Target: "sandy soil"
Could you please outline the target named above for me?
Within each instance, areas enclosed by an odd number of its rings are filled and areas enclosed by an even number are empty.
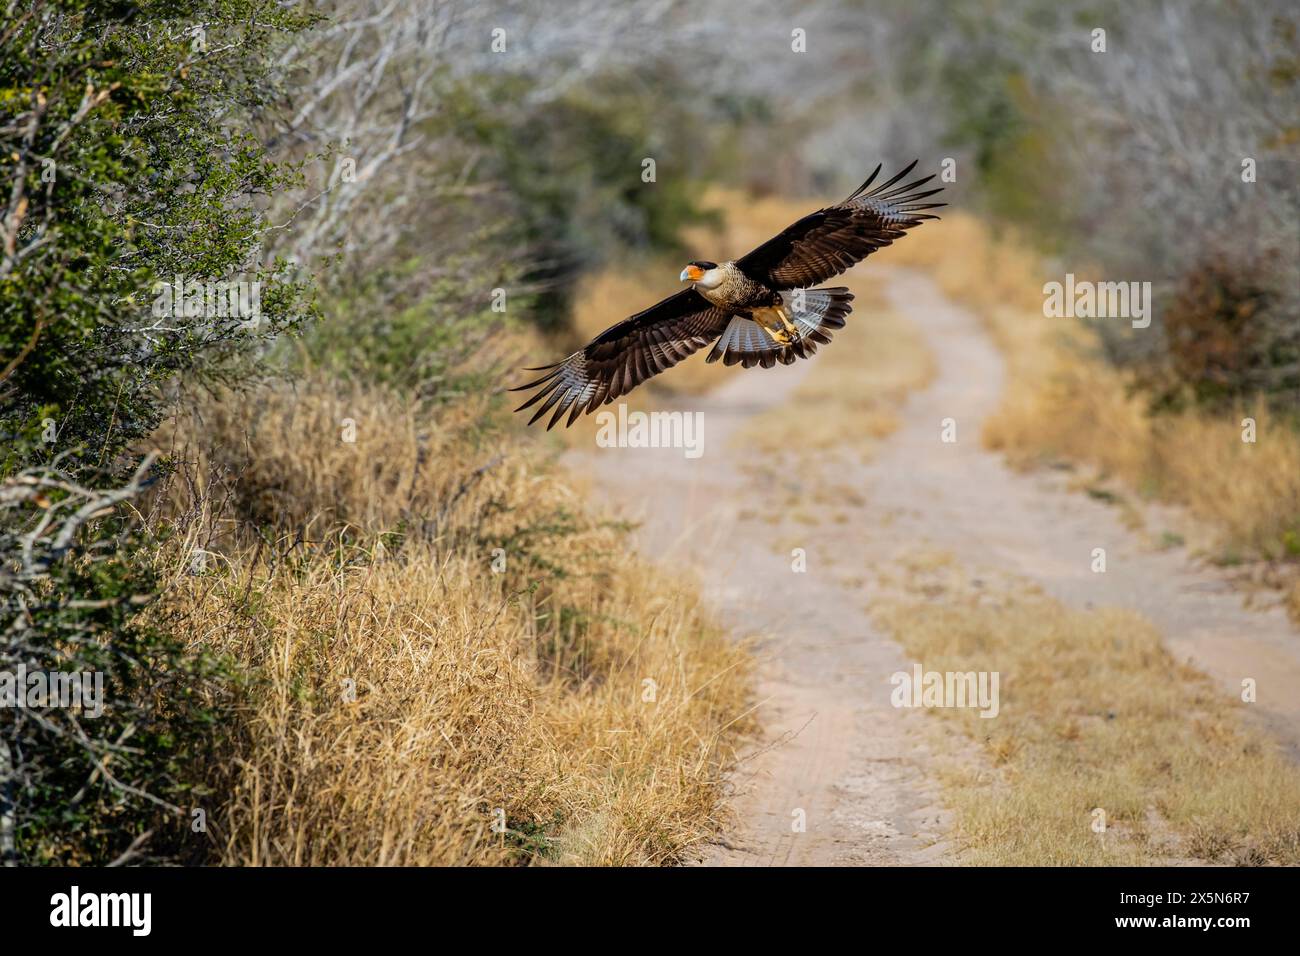
[[[881,585],[876,574],[898,555],[924,547],[948,551],[966,565],[1023,576],[1073,607],[1122,606],[1140,611],[1161,628],[1173,654],[1190,659],[1236,696],[1246,676],[1258,681],[1259,700],[1249,711],[1300,759],[1300,638],[1279,609],[1249,611],[1223,572],[1194,563],[1183,550],[1154,550],[1123,524],[1117,509],[1065,488],[1062,474],[1015,475],[978,441],[983,420],[996,406],[1003,382],[1003,360],[971,312],[944,298],[929,279],[917,273],[879,269],[891,307],[919,326],[937,362],[933,385],[910,396],[900,415],[902,425],[864,466],[836,463],[831,486],[853,486],[864,502],[844,508],[848,521],[798,527],[771,518],[791,493],[811,495],[828,481],[826,468],[794,468],[773,481],[756,476],[753,452],[728,440],[740,425],[789,398],[803,375],[816,373],[816,361],[735,375],[710,395],[662,407],[704,412],[704,454],[691,460],[678,449],[594,448],[569,452],[567,463],[593,477],[593,488],[630,518],[642,520],[637,546],[658,559],[695,572],[723,619],[739,633],[756,635],[763,659],[760,712],[767,734],[735,775],[736,830],[703,861],[715,865],[945,864],[955,861],[938,795],[924,714],[891,707],[889,675],[911,666],[897,645],[873,627],[867,609]],[[807,573],[792,571],[792,546],[807,549]],[[1107,572],[1092,572],[1092,551],[1106,548]],[[941,441],[943,421],[955,420],[957,441]],[[871,317],[854,313],[851,332],[865,333]]]

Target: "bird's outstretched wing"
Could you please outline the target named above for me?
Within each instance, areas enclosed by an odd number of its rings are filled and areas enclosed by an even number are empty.
[[[863,185],[843,202],[809,214],[737,261],[736,265],[746,274],[769,287],[779,289],[806,288],[844,272],[877,249],[887,245],[924,220],[938,218],[924,212],[947,204],[923,202],[929,197],[941,191],[942,187],[918,192],[919,188],[934,178],[929,176],[901,186],[895,185],[907,176],[916,165],[916,160],[891,179],[868,191],[881,169],[879,165]]]
[[[554,413],[546,428],[551,429],[566,412],[570,412],[566,427],[574,422],[578,416],[627,393],[647,379],[667,369],[718,337],[731,317],[711,304],[693,289],[686,289],[612,326],[561,363],[527,371],[544,371],[544,376],[510,390],[540,389],[515,410],[520,411],[542,400],[529,425],[554,408]]]

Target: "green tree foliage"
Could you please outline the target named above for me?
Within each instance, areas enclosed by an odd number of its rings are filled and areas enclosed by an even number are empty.
[[[535,252],[533,266],[526,277],[542,288],[532,316],[544,329],[559,326],[567,315],[571,288],[577,275],[603,264],[611,249],[629,247],[661,250],[678,248],[681,228],[706,218],[694,194],[699,182],[691,173],[689,158],[678,143],[690,140],[680,132],[693,124],[690,114],[674,105],[678,100],[666,77],[660,77],[653,100],[607,85],[588,94],[566,97],[511,124],[483,124],[480,131],[501,166],[501,173],[516,198],[520,238]]]
[[[250,336],[238,317],[174,319],[156,314],[157,283],[183,280],[260,282],[262,320],[255,334],[270,336],[302,315],[302,289],[281,263],[258,261],[263,220],[257,200],[294,182],[294,171],[267,162],[257,141],[239,121],[273,93],[257,60],[277,31],[298,27],[302,21],[261,0],[241,2],[43,3],[14,8],[3,24],[0,96],[0,177],[6,198],[0,281],[0,389],[5,471],[59,455],[63,470],[110,466],[122,450],[157,426],[163,404],[163,386],[181,370],[214,369],[248,348]]]
[[[186,654],[178,638],[138,628],[131,613],[153,591],[133,528],[117,515],[151,481],[132,451],[161,421],[177,375],[232,377],[268,338],[311,313],[310,285],[281,261],[262,259],[266,196],[297,181],[296,170],[269,161],[247,123],[278,96],[269,56],[280,36],[304,27],[310,19],[269,0],[174,0],[116,4],[52,0],[6,6],[0,14],[0,485],[0,673],[66,671],[102,674],[106,713],[94,718],[83,708],[0,708],[0,852],[7,861],[99,862],[175,853],[187,786],[178,768],[195,754],[212,710],[199,702],[210,664]],[[176,314],[164,305],[169,284],[244,282],[244,290],[259,289],[260,314],[226,314],[203,294]]]

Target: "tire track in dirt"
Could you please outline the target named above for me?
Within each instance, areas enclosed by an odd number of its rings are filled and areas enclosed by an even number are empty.
[[[1226,572],[1192,561],[1184,550],[1155,550],[1124,524],[1118,509],[1064,488],[1069,479],[1058,472],[1014,473],[979,443],[982,423],[999,402],[1003,377],[1003,360],[972,312],[946,299],[925,276],[909,272],[896,275],[886,288],[892,307],[919,323],[936,360],[937,374],[931,387],[911,397],[904,412],[904,424],[872,464],[868,494],[872,507],[893,514],[888,537],[923,541],[952,552],[960,561],[976,567],[990,567],[1035,581],[1051,595],[1076,608],[1121,606],[1141,613],[1160,629],[1170,652],[1207,672],[1229,696],[1239,697],[1244,677],[1258,682],[1258,702],[1246,710],[1286,747],[1293,759],[1300,759],[1300,636],[1281,607],[1249,610]],[[952,445],[939,442],[940,421],[948,416],[956,420],[959,440]],[[1105,548],[1107,571],[1092,571],[1092,549]]]
[[[972,312],[946,299],[930,279],[918,273],[878,269],[890,306],[921,329],[937,363],[934,382],[906,399],[900,425],[865,466],[835,462],[834,484],[852,486],[865,501],[846,508],[849,521],[809,528],[762,520],[790,497],[825,489],[823,469],[796,467],[764,479],[746,467],[758,454],[727,440],[760,413],[788,401],[804,375],[816,373],[816,361],[737,374],[707,396],[660,403],[660,409],[704,412],[704,454],[689,460],[681,450],[598,448],[571,451],[565,461],[592,477],[596,495],[638,521],[637,546],[652,557],[698,575],[707,598],[736,633],[757,635],[762,663],[759,690],[765,737],[734,774],[736,831],[704,858],[715,865],[915,865],[954,862],[936,782],[921,713],[890,707],[890,674],[911,667],[900,648],[873,626],[867,608],[879,588],[872,571],[921,546],[947,550],[965,564],[1021,575],[1073,607],[1124,606],[1142,612],[1163,630],[1169,649],[1210,673],[1228,693],[1239,694],[1241,677],[1257,678],[1261,700],[1251,712],[1295,754],[1300,752],[1300,641],[1280,610],[1249,612],[1222,573],[1192,564],[1183,553],[1151,550],[1107,506],[1066,489],[1059,474],[1016,475],[979,443],[981,424],[996,406],[1004,380],[1003,361]],[[788,545],[792,534],[808,539],[808,573],[793,573]],[[870,334],[870,312],[852,317],[846,334]],[[1107,548],[1107,573],[1091,572],[1092,548]],[[939,439],[944,418],[956,420],[957,442]],[[794,828],[799,811],[806,817],[806,832]]]

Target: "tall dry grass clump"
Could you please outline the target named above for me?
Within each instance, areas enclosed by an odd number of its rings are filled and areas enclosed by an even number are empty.
[[[1007,359],[1008,378],[1002,405],[986,424],[983,440],[1020,468],[1053,461],[1081,462],[1117,478],[1140,493],[1184,505],[1216,530],[1223,549],[1275,558],[1300,554],[1300,437],[1294,425],[1269,412],[1265,401],[1241,401],[1233,410],[1217,412],[1197,407],[1156,414],[1130,375],[1103,361],[1097,336],[1078,321],[1043,317],[1043,287],[1049,277],[1041,260],[1013,232],[998,233],[973,216],[959,213],[946,216],[942,229],[922,229],[899,245],[894,261],[930,269],[947,295],[977,310]],[[1256,442],[1243,442],[1243,422],[1247,417],[1255,420]]]
[[[588,516],[582,497],[517,434],[486,431],[473,402],[438,414],[421,412],[392,392],[309,377],[305,382],[199,404],[193,419],[170,435],[179,458],[190,462],[171,483],[170,584],[153,617],[231,663],[241,678],[228,694],[216,761],[197,769],[211,793],[208,811],[211,857],[227,864],[274,865],[520,863],[662,864],[681,860],[719,827],[722,775],[748,707],[748,655],[710,622],[690,588],[644,565],[628,549],[620,526]]]

